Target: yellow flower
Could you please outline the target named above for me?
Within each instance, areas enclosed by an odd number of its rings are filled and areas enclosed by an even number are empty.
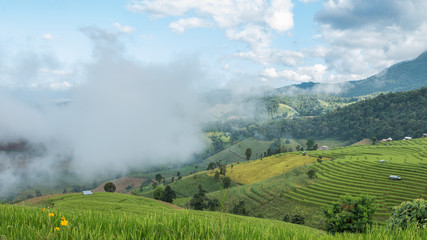
[[[66,220],[64,216],[60,219],[62,220]]]
[[[59,223],[63,226],[67,226],[68,222],[67,220],[63,220]]]
[[[43,213],[46,209],[44,208],[42,209]]]
[[[59,231],[61,229],[59,227],[55,227],[54,231]]]
[[[54,213],[49,213],[49,217],[53,217],[54,215]]]

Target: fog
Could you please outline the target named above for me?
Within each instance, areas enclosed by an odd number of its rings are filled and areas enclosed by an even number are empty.
[[[127,55],[117,36],[96,28],[85,28],[81,31],[93,41],[93,62],[82,64],[84,82],[66,94],[72,100],[65,104],[59,104],[45,95],[43,91],[33,93],[30,101],[21,99],[22,94],[10,94],[5,91],[0,92],[0,110],[4,116],[0,120],[0,143],[18,142],[23,140],[29,142],[26,153],[0,153],[0,195],[8,192],[15,186],[23,181],[38,182],[55,181],[66,163],[70,171],[77,174],[83,179],[90,179],[103,173],[125,172],[131,169],[142,169],[154,164],[185,162],[190,160],[193,154],[204,149],[205,139],[200,126],[201,118],[199,112],[203,107],[199,95],[193,86],[203,76],[196,57],[184,57],[163,65],[142,63]]]

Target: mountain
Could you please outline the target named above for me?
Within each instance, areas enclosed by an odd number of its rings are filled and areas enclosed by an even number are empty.
[[[416,58],[412,60],[399,62],[384,70],[377,74],[362,80],[353,81],[333,84],[319,83],[302,83],[288,87],[280,88],[279,91],[284,92],[288,90],[296,91],[294,90],[327,93],[329,88],[333,92],[337,90],[342,90],[337,95],[343,97],[349,97],[362,96],[378,92],[393,92],[408,91],[421,88],[422,87],[427,86],[427,51]]]

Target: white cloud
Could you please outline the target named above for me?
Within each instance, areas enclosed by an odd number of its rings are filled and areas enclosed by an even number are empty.
[[[286,66],[295,66],[303,62],[304,56],[301,52],[297,52],[288,50],[276,49],[265,48],[263,49],[258,49],[254,51],[243,52],[235,54],[236,57],[243,58],[257,62],[261,64],[266,65],[276,64]]]
[[[182,33],[186,30],[185,29],[193,28],[206,27],[210,26],[210,23],[200,18],[192,17],[193,18],[178,19],[180,20],[170,23],[169,27],[175,32]]]
[[[116,22],[116,23],[113,24],[114,27],[119,31],[123,33],[130,33],[134,32],[135,29],[133,27],[127,26],[122,25]]]
[[[140,1],[134,1],[128,5],[128,9],[132,11],[148,14],[152,17],[164,17],[168,16],[181,17],[176,21],[171,22],[169,26],[172,30],[178,33],[182,33],[188,28],[196,28],[201,27],[216,26],[225,31],[225,34],[230,40],[241,41],[247,44],[251,50],[249,54],[258,56],[245,58],[260,62],[271,62],[264,59],[267,55],[275,55],[266,52],[270,51],[270,45],[275,32],[284,32],[292,29],[294,25],[292,9],[293,7],[291,0],[255,0],[251,1],[235,0],[202,0],[198,1],[190,0],[176,0],[172,1],[164,0],[142,0]]]
[[[326,72],[327,68],[325,65],[318,64],[314,64],[316,65],[295,68],[292,70],[286,69],[288,70],[277,71],[274,67],[266,68],[261,75],[267,78],[272,79],[281,79],[292,82],[323,82]]]
[[[55,38],[49,33],[45,33],[42,37],[42,39],[47,40],[52,40]]]

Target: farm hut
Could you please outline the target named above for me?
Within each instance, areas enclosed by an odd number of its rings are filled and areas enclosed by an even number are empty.
[[[318,148],[320,149],[318,150],[329,150],[331,149],[327,146],[322,146]]]
[[[391,142],[392,140],[392,138],[390,137],[386,139],[388,141],[386,142]]]
[[[82,191],[83,195],[91,195],[94,193],[90,190],[84,190],[86,191]]]
[[[387,162],[387,161],[383,159],[378,161],[380,162],[378,163],[382,163],[380,164]]]
[[[411,140],[413,138],[411,137],[404,137],[403,141],[404,140]]]
[[[427,137],[427,133],[423,133],[423,137]]]

